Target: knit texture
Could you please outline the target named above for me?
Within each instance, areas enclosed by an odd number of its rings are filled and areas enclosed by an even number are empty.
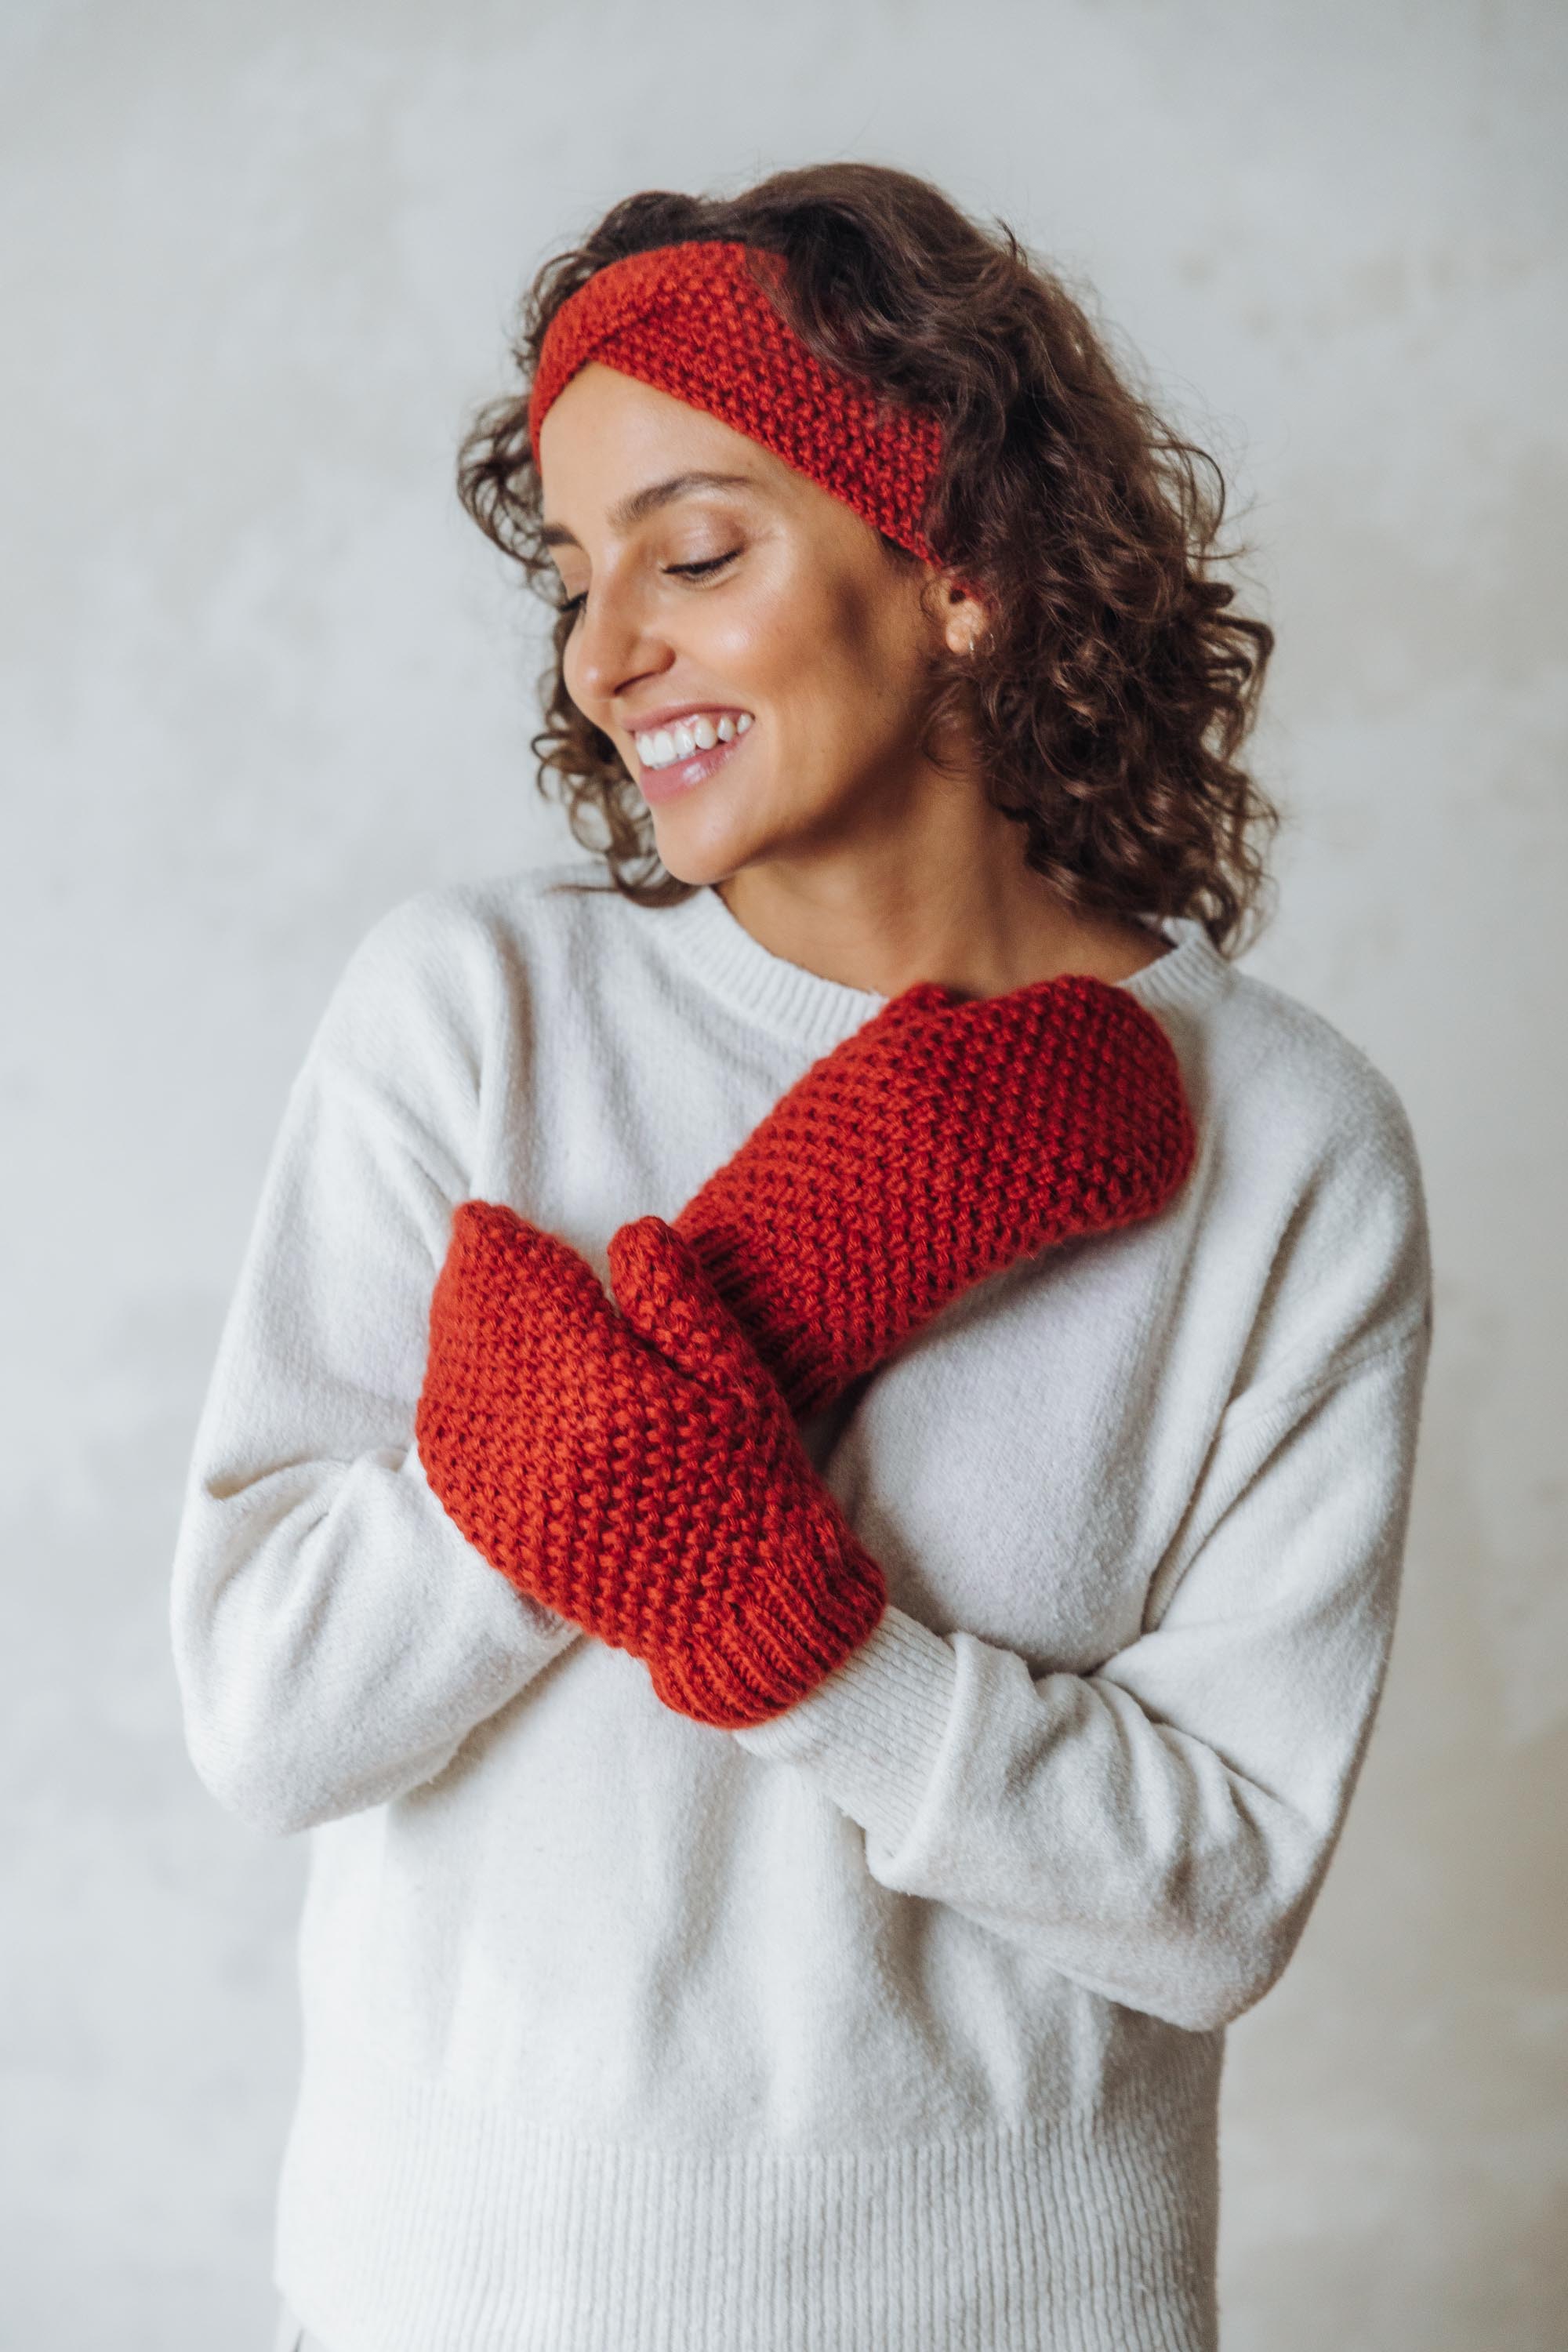
[[[883,401],[872,386],[824,367],[790,328],[752,273],[779,280],[784,268],[781,256],[739,243],[696,241],[628,255],[599,269],[562,305],[546,331],[530,402],[531,439],[536,467],[541,426],[555,399],[582,366],[595,361],[708,413],[771,451],[925,562],[936,561],[921,522],[942,453],[942,429],[934,417]]]
[[[803,1075],[670,1227],[654,1216],[620,1227],[608,1245],[617,1318],[581,1255],[500,1203],[463,1202],[432,1301],[429,1351],[416,1433],[428,1483],[464,1533],[517,1588],[591,1633],[647,1660],[661,1699],[694,1718],[734,1729],[794,1706],[868,1635],[885,1603],[885,1582],[805,1457],[791,1416],[818,1412],[973,1283],[1056,1242],[1133,1223],[1163,1204],[1189,1170],[1194,1142],[1174,1055],[1159,1024],[1122,991],[1075,976],[960,1004],[939,984],[912,986]]]
[[[470,1540],[522,1591],[600,1639],[647,1660],[659,1698],[693,1719],[731,1729],[763,1721],[798,1701],[869,1633],[886,1604],[885,1580],[808,1461],[783,1396],[679,1235],[654,1215],[622,1225],[608,1244],[616,1315],[591,1266],[565,1243],[500,1204],[463,1202],[432,1301],[429,1360],[416,1419],[417,1444],[430,1486]]]
[[[935,982],[913,985],[803,1075],[674,1221],[802,1419],[823,1409],[971,1286],[1054,1244],[1133,1223],[1160,1211],[1189,1174],[1195,1145],[1176,1056],[1159,1022],[1123,990],[1074,975],[962,1003]]]
[[[413,1439],[435,1284],[465,1200],[510,1204],[605,1271],[609,1239],[649,1212],[673,1221],[823,1052],[859,1032],[882,1001],[769,955],[709,889],[657,909],[597,888],[604,862],[587,852],[549,867],[425,890],[377,920],[339,978],[286,1101],[193,1444],[170,1598],[174,1652],[192,1760],[213,1796],[256,1832],[309,1845],[298,1967],[301,2074],[279,2181],[276,2284],[331,2352],[1215,2352],[1218,2119],[1224,2032],[1288,1967],[1342,1830],[1390,1650],[1425,1348],[1428,1279],[1416,1159],[1393,1090],[1325,1023],[1215,952],[1197,922],[1162,924],[1170,950],[1124,987],[1172,1036],[1203,1140],[1192,1174],[1161,1215],[1043,1255],[934,1324],[801,1440],[889,1589],[870,1636],[794,1708],[731,1732],[670,1712],[641,1662],[536,1605],[493,1569],[432,1493]]]

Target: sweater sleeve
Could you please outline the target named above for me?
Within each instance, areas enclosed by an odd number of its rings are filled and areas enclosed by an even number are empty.
[[[456,1202],[467,1193],[477,1130],[485,992],[495,984],[479,932],[437,919],[437,893],[395,908],[361,942],[333,993],[288,1097],[196,1433],[175,1548],[171,1609],[174,1649],[191,1759],[211,1792],[264,1832],[287,1834],[386,1801],[435,1777],[473,1727],[514,1696],[575,1637],[575,1628],[520,1594],[467,1543],[425,1481],[413,1437],[432,1294]]]
[[[837,1674],[782,1717],[731,1735],[757,1754],[804,1767],[865,1832],[868,1869],[887,1888],[951,1906],[1101,1995],[1196,2032],[1226,2025],[1268,1991],[1294,1950],[1337,1841],[1375,1715],[1392,1643],[1429,1328],[1425,1226],[1413,1164],[1370,1220],[1361,1250],[1284,1270],[1269,1289],[1301,1297],[1297,1329],[1272,1374],[1247,1383],[1226,1412],[1182,1526],[1151,1584],[1141,1636],[1091,1672],[1031,1672],[1031,1661],[962,1630],[942,1637],[895,1605]]]

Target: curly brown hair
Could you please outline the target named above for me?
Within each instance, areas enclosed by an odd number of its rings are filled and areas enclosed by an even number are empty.
[[[1025,831],[1025,860],[1072,905],[1134,917],[1196,916],[1221,951],[1234,952],[1257,912],[1276,811],[1237,756],[1251,725],[1274,635],[1266,623],[1231,611],[1234,590],[1212,572],[1236,552],[1218,547],[1226,488],[1216,461],[1166,425],[1114,364],[1084,309],[1002,222],[984,231],[928,181],[881,165],[840,163],[781,172],[731,198],[645,191],[617,204],[582,243],[544,265],[525,296],[512,352],[521,387],[481,409],[461,446],[457,480],[467,511],[539,588],[555,572],[540,536],[541,488],[528,437],[528,394],[550,320],[595,271],[630,252],[691,240],[733,240],[783,256],[788,274],[774,299],[818,360],[941,420],[943,455],[923,523],[942,563],[979,590],[992,618],[973,654],[933,662],[927,744],[961,711],[972,730],[990,799]],[[574,839],[607,857],[612,887],[644,905],[674,904],[694,889],[662,868],[647,807],[608,736],[587,721],[566,692],[561,661],[572,620],[561,615],[542,688],[544,726],[533,739],[541,793],[563,799]]]

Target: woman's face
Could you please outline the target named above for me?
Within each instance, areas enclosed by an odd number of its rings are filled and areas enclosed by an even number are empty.
[[[973,610],[937,591],[922,605],[930,568],[900,561],[850,509],[725,424],[596,362],[580,372],[553,403],[540,435],[544,532],[575,615],[564,656],[565,688],[580,710],[612,740],[649,805],[660,859],[674,876],[695,884],[725,879],[755,861],[848,844],[896,815],[928,769],[919,750],[931,656],[966,642]]]

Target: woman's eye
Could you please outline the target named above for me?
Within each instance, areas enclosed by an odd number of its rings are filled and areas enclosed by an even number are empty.
[[[735,560],[744,550],[738,546],[714,557],[661,567],[668,575],[695,578],[710,574]],[[579,612],[585,603],[587,592],[584,591],[574,596],[559,598],[556,610],[563,614],[571,615]]]
[[[668,574],[693,577],[701,576],[713,572],[734,560],[743,551],[738,546],[724,553],[707,559],[662,567]]]

